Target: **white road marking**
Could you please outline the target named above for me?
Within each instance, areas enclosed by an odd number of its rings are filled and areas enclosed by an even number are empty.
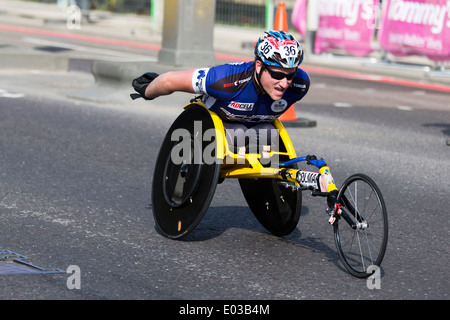
[[[22,93],[11,93],[4,89],[0,89],[0,97],[9,98],[21,98],[26,96]]]
[[[342,102],[336,102],[335,104],[334,102],[334,107],[343,108],[348,108],[352,107],[352,105],[348,103]]]

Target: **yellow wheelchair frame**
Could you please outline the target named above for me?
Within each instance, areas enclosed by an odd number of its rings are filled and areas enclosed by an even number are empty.
[[[348,271],[358,277],[367,277],[372,273],[368,266],[379,266],[384,256],[387,243],[387,211],[381,192],[372,179],[362,174],[355,174],[346,179],[339,190],[335,184],[325,160],[313,156],[297,157],[293,145],[285,128],[278,119],[271,122],[277,131],[279,140],[279,150],[266,149],[261,152],[234,152],[227,141],[224,125],[220,117],[209,109],[199,100],[194,100],[184,108],[184,112],[176,119],[167,133],[160,150],[154,171],[152,191],[152,208],[156,224],[161,234],[172,239],[179,239],[190,233],[198,224],[206,212],[213,197],[217,184],[228,178],[238,179],[248,205],[260,223],[271,233],[278,236],[287,235],[296,228],[300,216],[303,190],[310,190],[313,196],[322,196],[327,198],[327,212],[329,216],[329,223],[333,225],[336,245],[340,258]],[[190,161],[190,157],[178,163],[172,159],[173,152],[182,143],[171,135],[178,129],[185,129],[192,158],[196,152],[204,152],[206,143],[198,140],[199,130],[193,123],[198,121],[203,124],[201,130],[214,129],[214,148],[215,154],[212,163]],[[377,200],[373,210],[367,218],[364,211],[370,199],[364,204],[364,208],[358,207],[358,193],[352,194],[353,187],[355,191],[362,186],[370,190],[371,198]],[[350,238],[357,237],[359,244],[360,252],[356,254],[351,252],[354,248],[346,249],[342,237],[350,229]],[[297,163],[303,161],[318,168],[318,172],[298,169]],[[266,165],[262,163],[262,156],[282,161]],[[362,266],[354,264],[354,256],[361,256]],[[368,243],[374,229],[375,244]],[[367,241],[361,245],[359,241],[361,232]],[[363,252],[361,248],[367,243],[369,253]],[[338,223],[341,217],[347,223]],[[376,217],[373,223],[369,220]]]
[[[268,167],[262,165],[260,160],[263,154],[259,153],[243,153],[241,154],[231,151],[225,136],[225,130],[222,121],[218,115],[210,110],[200,101],[195,101],[185,107],[186,109],[195,105],[201,106],[209,113],[216,129],[217,149],[217,160],[222,163],[220,178],[273,178],[290,181],[300,188],[301,186],[296,178],[298,170],[289,168],[282,171],[280,168]],[[297,158],[295,150],[288,134],[285,128],[279,119],[275,119],[271,123],[278,132],[285,151],[267,151],[269,159],[275,155],[279,157],[287,157],[290,161]],[[337,189],[335,183],[331,181],[327,186],[327,193]],[[328,166],[322,166],[319,170],[319,174],[325,174],[330,171]]]

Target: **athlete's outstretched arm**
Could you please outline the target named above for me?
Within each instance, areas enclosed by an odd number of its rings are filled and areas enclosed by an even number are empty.
[[[195,93],[192,84],[192,78],[194,70],[187,70],[183,71],[173,71],[162,74],[155,78],[147,87],[145,91],[145,96],[150,99],[153,99],[163,95],[168,95],[174,92],[179,91],[189,93]]]

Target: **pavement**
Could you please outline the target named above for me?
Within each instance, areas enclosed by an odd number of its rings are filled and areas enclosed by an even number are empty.
[[[0,10],[0,31],[20,34],[24,36],[40,35],[49,37],[48,47],[52,47],[52,39],[63,40],[66,47],[52,52],[46,52],[36,49],[40,44],[34,43],[29,39],[29,47],[0,44],[0,69],[40,69],[70,71],[70,62],[79,59],[89,59],[93,61],[90,71],[96,80],[92,87],[78,92],[78,98],[102,101],[107,97],[111,98],[110,89],[130,88],[130,80],[146,71],[163,72],[177,68],[158,63],[157,55],[162,43],[162,26],[156,26],[148,16],[139,16],[128,14],[120,14],[94,10],[90,12],[89,21],[82,20],[75,23],[68,13],[54,3],[41,3],[17,0],[2,0]],[[315,55],[307,52],[302,66],[306,71],[333,75],[422,87],[450,92],[450,72],[446,70],[435,70],[432,62],[425,58],[414,56],[387,62],[382,60],[377,54],[367,58],[358,58],[334,54]],[[262,30],[247,28],[241,28],[216,25],[214,29],[214,42],[213,46],[217,63],[234,61],[251,60],[253,56],[252,44],[262,34]],[[95,48],[95,42],[109,46],[113,50]],[[78,40],[86,44],[84,51],[72,40]],[[299,34],[290,30],[295,36]],[[124,52],[122,56],[117,52]]]

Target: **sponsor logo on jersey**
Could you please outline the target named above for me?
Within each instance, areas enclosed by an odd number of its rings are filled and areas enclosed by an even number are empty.
[[[222,107],[219,108],[222,112],[222,116],[229,120],[233,121],[246,122],[250,122],[254,123],[259,122],[269,122],[274,120],[280,116],[278,115],[244,115],[240,114],[240,115],[233,114],[229,111]]]
[[[249,78],[233,81],[235,82],[225,83],[223,84],[224,88],[231,87],[237,87],[242,84],[250,81],[251,79],[251,77],[247,77]]]
[[[208,89],[216,90],[220,92],[225,92],[229,93],[236,92],[243,89],[248,83],[252,81],[253,69],[249,70],[245,70],[241,72],[235,73],[219,79],[212,84],[208,85]]]
[[[274,112],[281,112],[287,108],[288,104],[286,100],[282,99],[276,101],[274,101],[271,106],[271,110]]]
[[[302,91],[306,90],[307,86],[306,84],[296,83],[295,83],[290,84],[294,87],[299,88],[304,90]]]
[[[254,103],[248,103],[238,102],[232,101],[232,102],[228,104],[228,106],[229,108],[241,111],[250,111],[253,109],[254,105]]]

